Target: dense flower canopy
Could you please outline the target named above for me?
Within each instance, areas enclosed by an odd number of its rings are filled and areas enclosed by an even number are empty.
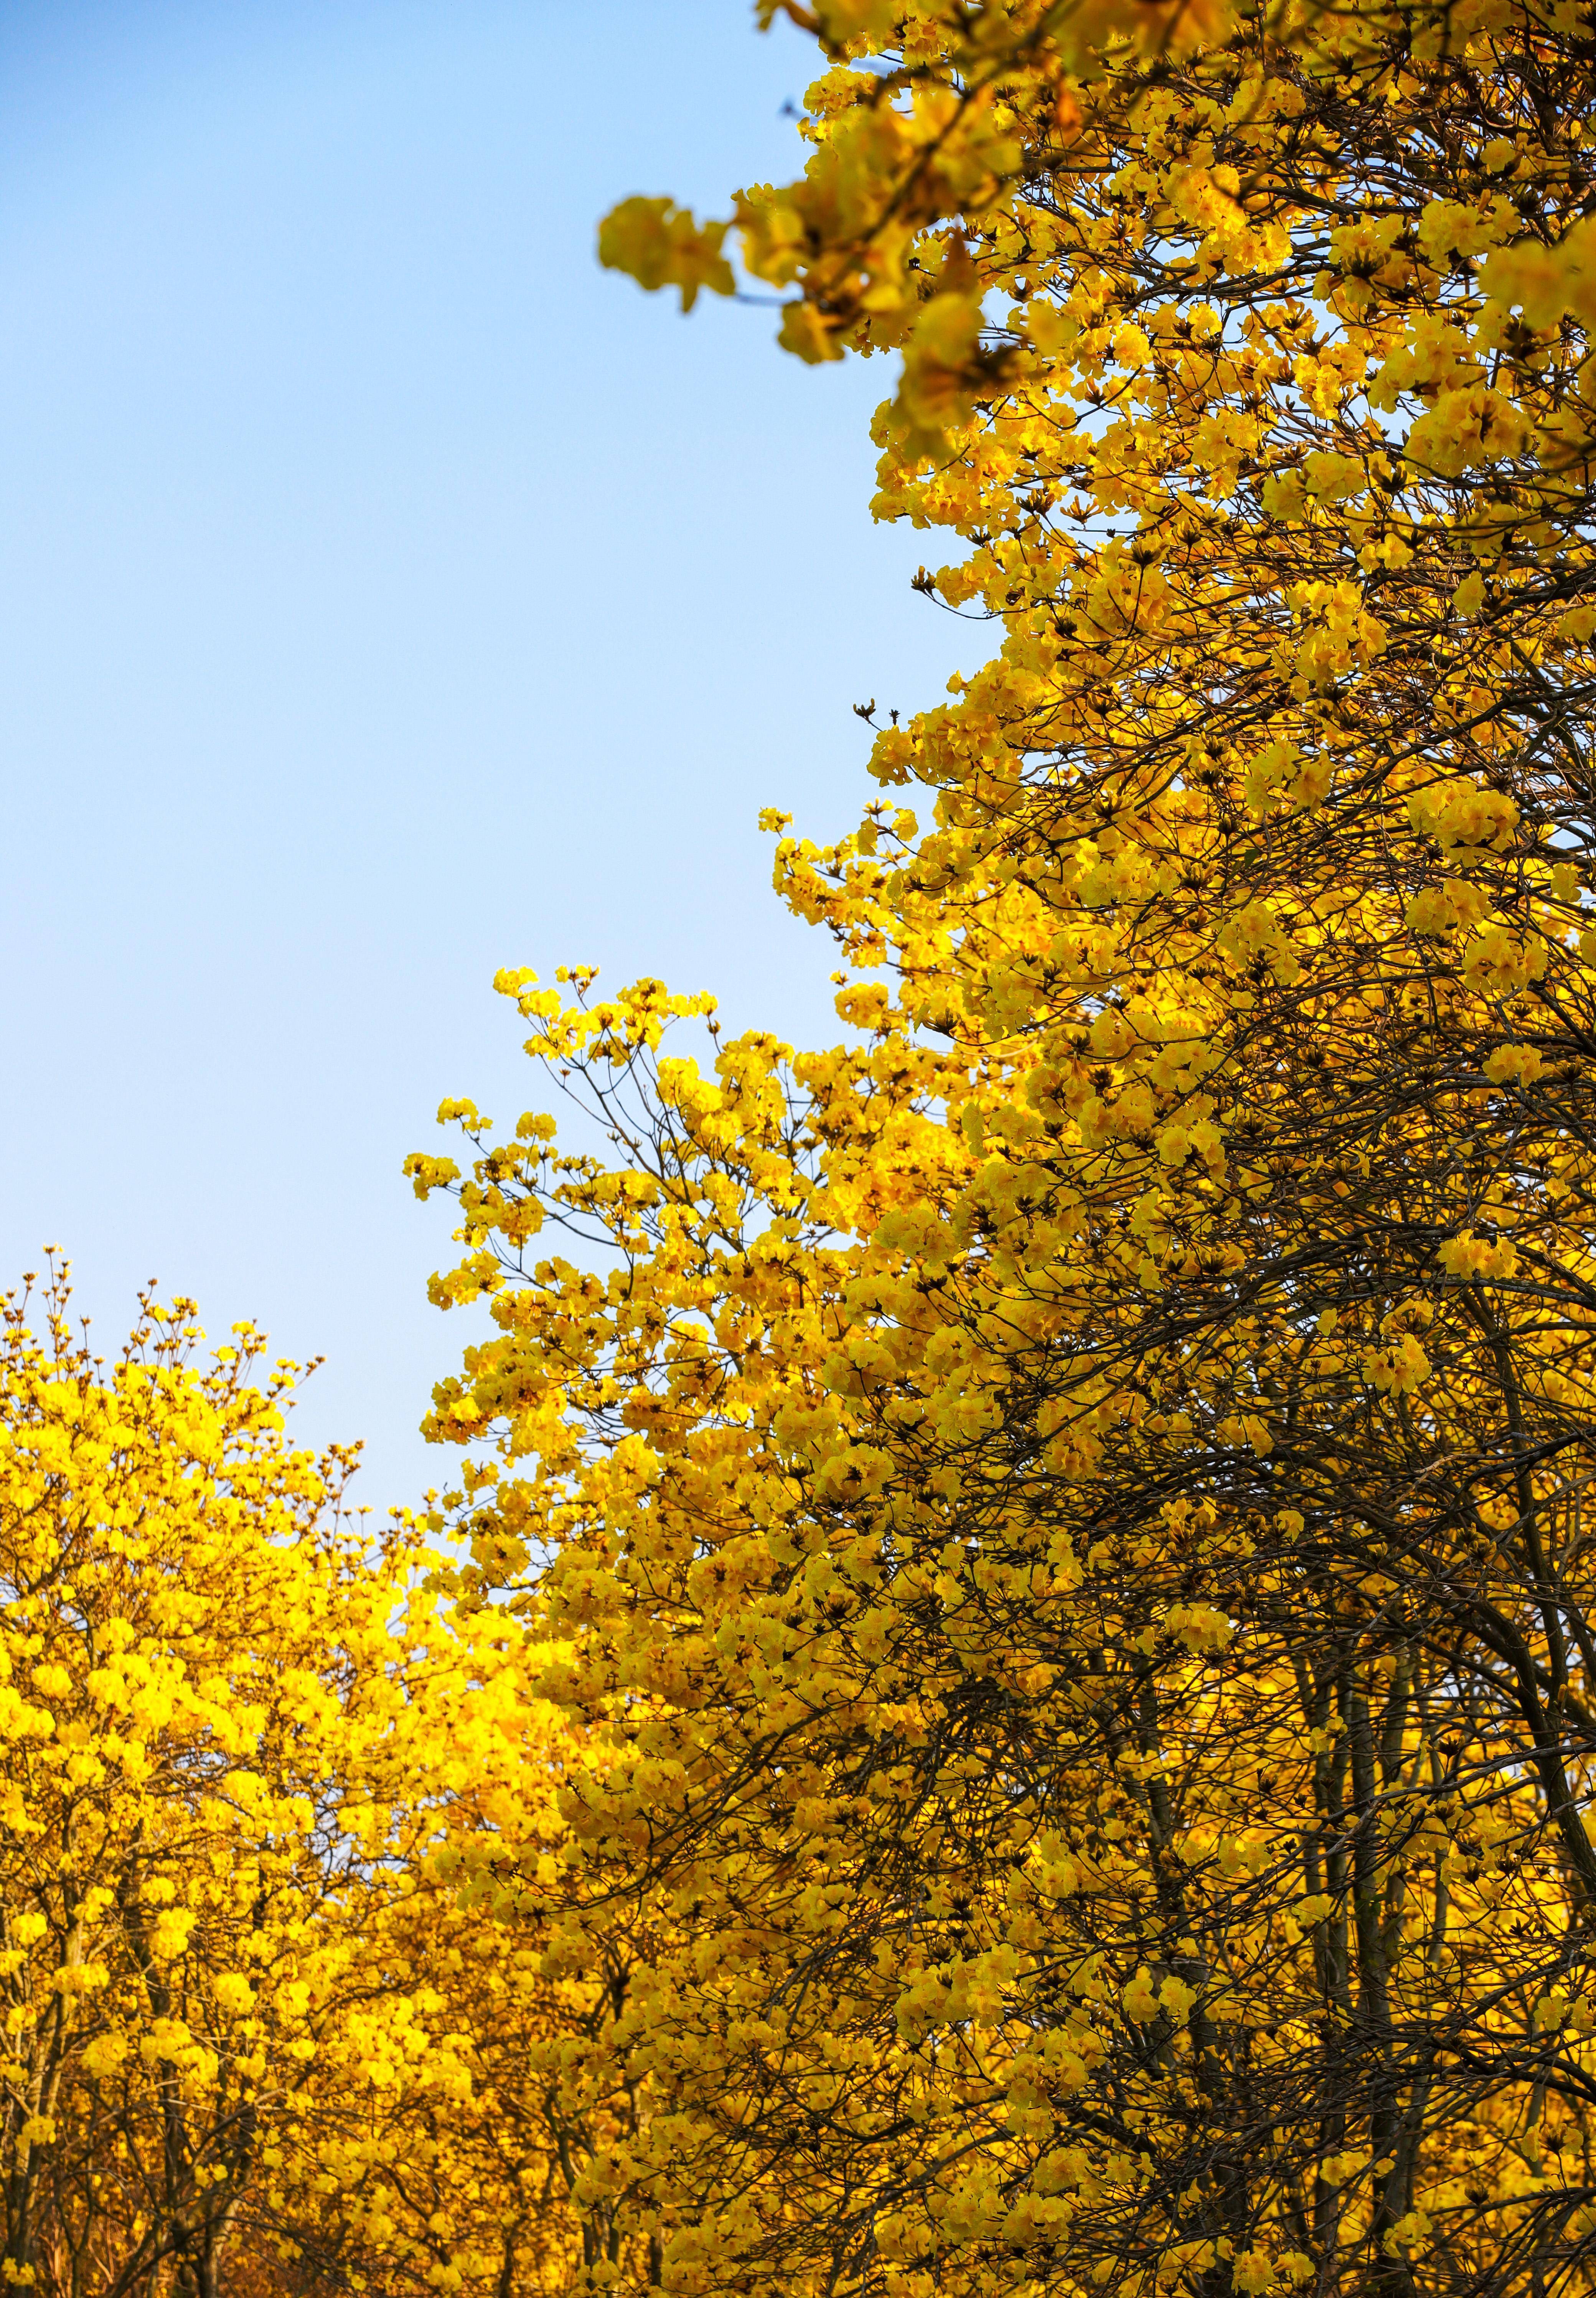
[[[286,1441],[294,1367],[258,1374],[260,1335],[246,1327],[203,1360],[191,1302],[149,1300],[121,1360],[107,1368],[71,1327],[59,1276],[38,1302],[10,1295],[0,1335],[0,1850],[5,2056],[0,2066],[6,2281],[67,2298],[158,2290],[210,2298],[224,2290],[565,2288],[581,2254],[581,2231],[558,2204],[614,2107],[583,2067],[583,2039],[601,1992],[585,1972],[550,1979],[532,1947],[506,1949],[480,1894],[459,1890],[459,1866],[486,1827],[552,1864],[566,1832],[554,1808],[564,1748],[556,1717],[526,1690],[533,1655],[507,1614],[463,1608],[441,1594],[416,1525],[401,1522],[377,1539],[343,1498],[351,1455],[312,1458]]]
[[[989,623],[992,658],[931,710],[874,724],[872,803],[823,846],[773,814],[777,890],[834,954],[839,1042],[801,1053],[649,980],[602,996],[591,969],[500,975],[552,1100],[500,1137],[468,1100],[444,1104],[466,1157],[414,1156],[414,1186],[456,1199],[460,1254],[433,1291],[492,1320],[434,1396],[428,1433],[464,1450],[456,1491],[377,1534],[345,1505],[349,1456],[296,1451],[252,1330],[202,1360],[189,1303],[155,1303],[110,1368],[70,1329],[63,1293],[11,1299],[0,1335],[0,1813],[5,2280],[60,2294],[663,2289],[686,2298],[1232,2298],[1232,2294],[1551,2298],[1596,2285],[1596,1638],[1587,1494],[1596,1466],[1596,791],[1592,788],[1596,22],[1575,1],[766,0],[816,43],[798,180],[743,190],[722,220],[633,198],[602,225],[600,257],[649,286],[781,300],[781,342],[805,360],[883,359],[876,513],[948,538],[915,584],[932,609]]]
[[[436,1433],[492,1438],[459,1496],[475,1571],[560,1649],[542,1688],[591,1739],[565,1805],[583,1856],[559,1905],[529,1887],[524,1914],[613,1961],[634,1943],[608,2046],[651,2104],[608,2175],[633,2241],[616,2269],[694,2291],[1503,2289],[1585,2277],[1590,2250],[1592,1644],[1584,1505],[1592,1455],[1592,695],[1591,23],[1584,9],[1486,0],[1382,10],[883,5],[787,8],[821,40],[801,181],[741,193],[727,226],[632,200],[606,223],[600,252],[650,285],[790,288],[781,340],[806,358],[897,351],[875,508],[966,546],[921,588],[994,624],[995,658],[939,707],[876,735],[878,798],[848,838],[779,844],[778,886],[838,946],[844,1044],[801,1055],[759,1036],[678,1052],[708,1001],[507,976],[539,1057],[611,1147],[560,1153],[541,1113],[500,1144],[464,1104],[473,1169],[415,1160],[417,1186],[458,1192],[465,1252],[440,1296],[491,1299],[499,1331],[437,1394]]]

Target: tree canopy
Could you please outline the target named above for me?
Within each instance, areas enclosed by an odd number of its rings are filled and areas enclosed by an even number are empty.
[[[460,1606],[438,1587],[420,1526],[402,1518],[379,1538],[345,1500],[350,1452],[317,1459],[288,1442],[285,1420],[297,1368],[258,1370],[261,1335],[247,1327],[203,1360],[192,1302],[147,1299],[122,1358],[107,1368],[73,1328],[59,1270],[39,1301],[8,1295],[0,1332],[0,1986],[5,2037],[0,2107],[5,2282],[63,2298],[346,2290],[560,2291],[579,2266],[583,2232],[558,2200],[625,2102],[583,2076],[583,2039],[603,1993],[584,1970],[548,1976],[542,1950],[505,1944],[479,1891],[460,1890],[460,1863],[485,1828],[552,1866],[567,1833],[554,1807],[566,1745],[556,1716],[525,1690],[533,1654],[507,1613]]]
[[[526,1879],[521,1918],[626,1974],[606,2046],[650,2104],[603,2186],[633,2236],[614,2270],[682,2291],[1476,2291],[1584,2286],[1592,2253],[1589,1529],[1592,1416],[1592,441],[1588,12],[1498,0],[1385,9],[843,5],[785,9],[820,40],[802,179],[741,193],[726,226],[634,199],[608,219],[600,252],[650,285],[791,288],[781,336],[804,358],[900,351],[899,381],[878,417],[879,516],[950,530],[963,550],[918,587],[994,626],[995,657],[939,707],[876,732],[878,798],[849,836],[778,844],[777,886],[837,946],[844,1043],[801,1054],[757,1034],[679,1051],[710,1001],[504,976],[554,1085],[583,1101],[611,1153],[561,1152],[542,1112],[502,1141],[464,1104],[470,1169],[416,1159],[417,1186],[456,1192],[464,1253],[439,1296],[491,1300],[498,1332],[436,1395],[435,1433],[491,1439],[458,1494],[473,1589],[507,1596],[555,1651],[541,1689],[587,1738],[563,1805],[583,1856],[556,1894]]]
[[[1596,1457],[1596,798],[1592,790],[1596,22],[1575,1],[763,0],[816,43],[798,180],[742,190],[724,219],[633,197],[600,227],[600,258],[649,286],[781,300],[780,341],[804,360],[887,359],[875,514],[950,538],[914,585],[933,609],[991,624],[992,658],[928,710],[870,717],[874,795],[856,827],[818,844],[772,813],[776,889],[837,964],[839,1042],[816,1051],[722,1029],[711,996],[505,971],[544,1100],[501,1136],[468,1100],[443,1104],[465,1151],[409,1161],[415,1189],[456,1201],[459,1254],[433,1293],[492,1319],[434,1395],[427,1432],[462,1452],[454,1490],[377,1533],[346,1503],[350,1454],[295,1450],[252,1328],[203,1359],[191,1303],[154,1301],[109,1368],[70,1327],[63,1287],[8,1297],[0,1334],[0,2153],[6,2282],[60,2297],[662,2289],[678,2298],[1557,2297],[1596,2286],[1596,1616],[1588,1503]]]

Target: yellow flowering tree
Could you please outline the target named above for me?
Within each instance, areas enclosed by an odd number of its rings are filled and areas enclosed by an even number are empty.
[[[341,1501],[348,1456],[317,1460],[286,1442],[282,1415],[293,1368],[252,1378],[260,1336],[246,1329],[200,1363],[190,1303],[148,1302],[125,1355],[107,1370],[70,1329],[64,1286],[51,1285],[34,1333],[28,1296],[7,1298],[0,1346],[0,1897],[6,2280],[55,2294],[296,2287],[309,2269],[342,2262],[351,2205],[385,2139],[402,2163],[410,2142],[382,2111],[397,2068],[412,2131],[468,2087],[441,2018],[442,1996],[384,1930],[411,1904],[475,1746],[458,1687],[474,1649],[416,1580],[424,1558],[409,1529],[375,1542]],[[424,2288],[430,2254],[393,2262]]]
[[[541,1110],[502,1141],[464,1104],[470,1166],[417,1159],[416,1186],[458,1195],[463,1253],[438,1297],[491,1300],[497,1332],[436,1394],[436,1434],[485,1439],[458,1495],[475,1588],[509,1594],[552,1657],[537,1682],[580,1740],[560,1807],[582,1853],[567,1914],[595,1964],[662,1909],[605,2043],[645,2108],[606,2169],[624,2240],[603,2271],[701,2292],[1440,2292],[1587,2287],[1593,2255],[1590,1785],[1596,1690],[1585,1495],[1592,1468],[1593,1128],[1592,361],[1583,251],[1593,75],[1588,16],[1565,5],[1145,12],[836,3],[786,12],[821,37],[802,181],[743,194],[726,229],[635,202],[608,219],[600,252],[650,285],[732,289],[728,256],[793,294],[782,336],[802,354],[901,351],[875,508],[965,546],[920,588],[994,626],[995,658],[939,707],[877,733],[878,801],[832,846],[781,839],[777,884],[836,944],[847,1045],[801,1056],[760,1035],[679,1050],[708,1001],[506,976],[538,1056],[611,1153],[561,1153]]]

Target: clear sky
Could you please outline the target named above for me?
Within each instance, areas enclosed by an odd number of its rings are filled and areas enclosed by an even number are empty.
[[[497,966],[582,961],[719,992],[729,1021],[829,1039],[829,947],[778,908],[757,810],[780,804],[815,835],[847,828],[869,789],[855,700],[922,706],[985,649],[907,588],[943,539],[872,525],[868,413],[889,379],[874,363],[813,372],[774,350],[769,311],[715,304],[688,319],[594,263],[595,219],[619,195],[666,190],[715,210],[732,185],[795,173],[802,153],[782,105],[801,94],[810,48],[785,29],[758,38],[740,0],[8,0],[0,15],[0,733],[5,799],[0,1258],[9,1282],[59,1241],[106,1347],[123,1331],[142,1279],[196,1294],[211,1336],[252,1315],[284,1354],[327,1356],[296,1416],[304,1437],[365,1439],[367,1501],[410,1500],[447,1468],[414,1433],[429,1390],[469,1335],[426,1304],[426,1275],[449,1257],[447,1206],[417,1206],[399,1170],[443,1095],[467,1093],[502,1121],[535,1100],[514,1013],[489,987]]]

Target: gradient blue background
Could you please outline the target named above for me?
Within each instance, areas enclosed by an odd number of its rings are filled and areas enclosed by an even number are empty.
[[[756,37],[743,0],[8,0],[0,21],[0,749],[5,797],[0,1263],[9,1281],[59,1240],[109,1349],[146,1277],[197,1294],[210,1335],[250,1314],[285,1354],[327,1356],[296,1416],[304,1438],[364,1438],[368,1503],[413,1500],[448,1467],[414,1433],[429,1389],[469,1335],[425,1303],[426,1274],[449,1258],[447,1206],[418,1207],[398,1170],[443,1095],[467,1092],[502,1120],[535,1099],[515,1015],[489,988],[498,965],[581,960],[718,990],[730,1021],[829,1039],[831,950],[776,905],[757,807],[778,803],[816,835],[848,827],[867,789],[855,699],[920,706],[983,648],[906,587],[943,539],[872,526],[868,413],[890,380],[879,365],[807,371],[773,349],[770,312],[716,304],[687,318],[594,263],[595,219],[627,192],[669,190],[714,211],[734,184],[794,173],[802,153],[781,105],[801,95],[814,51],[790,30]]]

